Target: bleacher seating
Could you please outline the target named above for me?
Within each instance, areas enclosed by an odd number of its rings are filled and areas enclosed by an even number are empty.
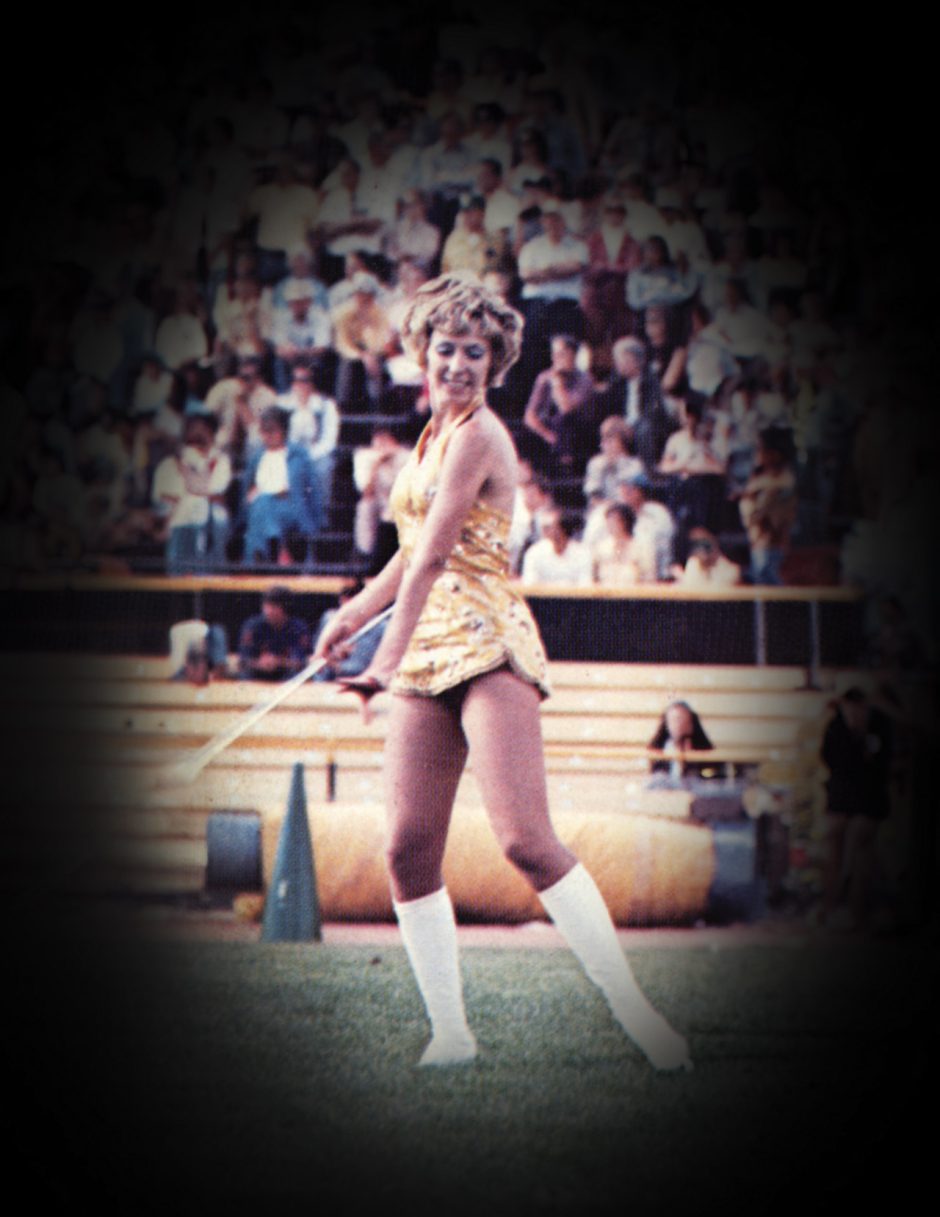
[[[234,742],[189,785],[152,788],[148,780],[167,763],[188,756],[266,698],[273,688],[260,682],[220,681],[201,687],[170,680],[166,658],[140,655],[20,655],[0,654],[0,669],[17,696],[3,699],[2,728],[14,745],[28,751],[35,741],[55,737],[57,765],[13,776],[14,787],[35,806],[67,801],[76,843],[72,881],[78,890],[159,895],[201,892],[206,882],[206,827],[214,811],[244,811],[267,815],[284,813],[293,763],[303,763],[309,799],[334,805],[380,803],[384,697],[378,698],[374,723],[363,725],[357,703],[326,682],[306,684]],[[542,712],[551,803],[555,810],[689,815],[689,797],[682,792],[644,790],[651,757],[648,746],[667,702],[680,695],[695,705],[716,748],[704,756],[729,773],[744,766],[758,784],[788,794],[788,807],[810,807],[819,781],[818,746],[829,695],[821,689],[806,688],[803,668],[552,662],[553,693]],[[478,803],[471,764],[460,785],[458,803]]]

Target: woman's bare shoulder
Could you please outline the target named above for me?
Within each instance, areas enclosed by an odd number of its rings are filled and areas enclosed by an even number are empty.
[[[457,461],[468,461],[483,474],[483,497],[506,511],[515,490],[518,473],[518,455],[511,434],[503,421],[487,407],[478,411],[458,428],[453,438],[456,442],[454,456]]]
[[[472,449],[478,453],[487,450],[495,458],[510,456],[515,461],[515,444],[505,423],[488,407],[484,407],[465,420],[455,431],[452,442],[462,449]]]

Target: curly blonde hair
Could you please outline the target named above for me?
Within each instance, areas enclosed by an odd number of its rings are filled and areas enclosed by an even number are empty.
[[[489,345],[491,353],[488,381],[489,385],[498,385],[520,354],[524,320],[521,314],[483,284],[475,275],[450,273],[438,277],[422,285],[403,319],[400,332],[403,347],[422,369],[427,368],[427,354],[432,333],[437,330],[456,336],[463,336],[476,329]]]

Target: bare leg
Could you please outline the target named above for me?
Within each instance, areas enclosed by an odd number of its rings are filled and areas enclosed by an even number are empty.
[[[443,886],[441,867],[456,790],[467,758],[467,745],[456,714],[435,698],[392,696],[385,750],[384,782],[387,817],[387,857],[394,899],[407,902],[428,895]]]
[[[474,680],[465,700],[462,719],[476,776],[495,832],[505,854],[536,888],[545,908],[592,981],[601,989],[618,1023],[657,1069],[691,1068],[687,1043],[654,1009],[643,994],[624,955],[606,904],[592,877],[555,835],[549,816],[537,692],[505,668]]]
[[[550,820],[537,690],[505,668],[473,680],[463,704],[462,723],[471,750],[473,769],[495,835],[506,857],[520,870],[538,892],[560,880],[578,861],[558,839]]]
[[[421,698],[393,697],[386,746],[387,855],[395,910],[409,959],[431,1024],[432,1038],[421,1059],[420,1065],[456,1064],[474,1059],[477,1047],[466,1021],[459,964],[456,922],[448,893],[443,885],[441,867],[454,798],[468,750],[456,714],[438,701]]]

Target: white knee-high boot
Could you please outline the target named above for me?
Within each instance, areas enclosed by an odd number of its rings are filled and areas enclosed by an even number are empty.
[[[578,864],[559,881],[539,894],[539,898],[554,923],[580,962],[589,978],[601,989],[617,1021],[657,1069],[692,1068],[687,1043],[650,1004],[637,983],[629,963],[621,948],[608,908],[592,877],[582,864]]]
[[[431,1024],[432,1038],[420,1060],[419,1065],[455,1064],[471,1060],[476,1056],[476,1043],[466,1021],[459,964],[456,922],[448,891],[443,887],[430,895],[406,902],[393,902],[405,947]]]

